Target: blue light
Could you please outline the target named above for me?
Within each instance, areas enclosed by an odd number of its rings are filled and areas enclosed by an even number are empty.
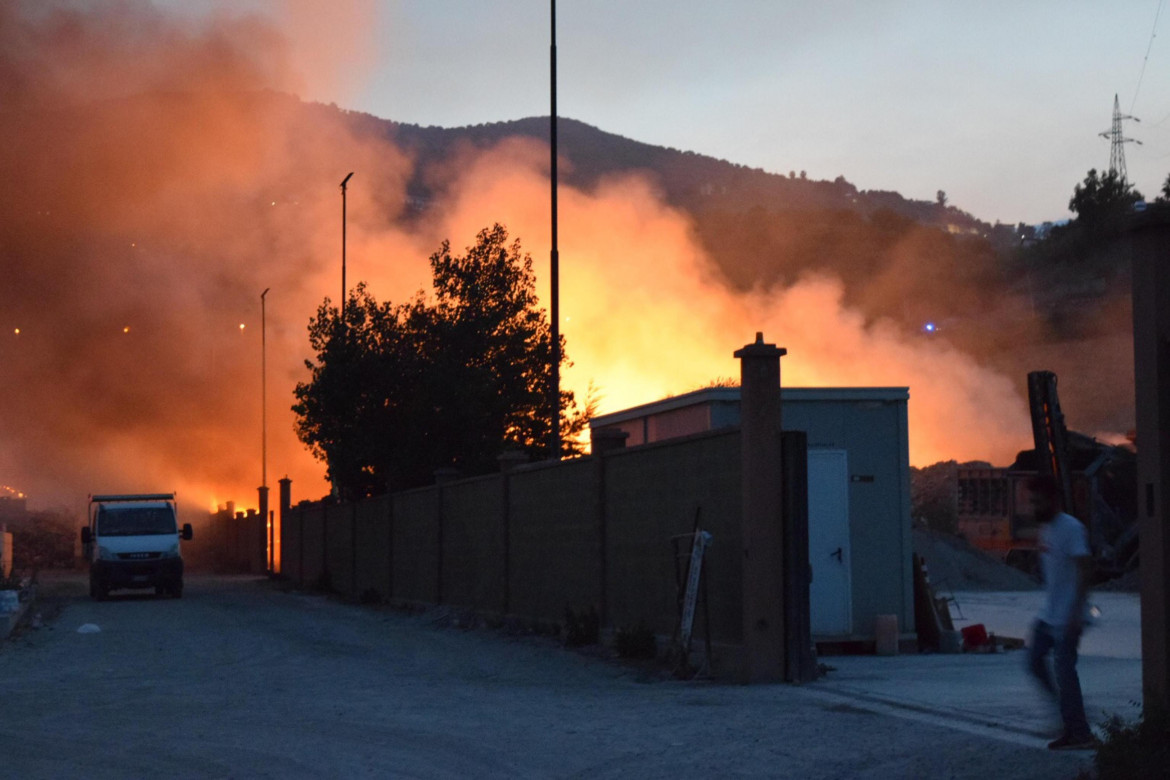
[[[923,327],[923,331],[927,333],[932,333],[936,332],[936,326],[934,322],[926,322]]]

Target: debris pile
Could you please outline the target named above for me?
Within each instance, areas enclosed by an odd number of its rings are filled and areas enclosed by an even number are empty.
[[[1030,575],[1006,564],[997,558],[974,547],[958,536],[922,528],[913,528],[912,533],[913,552],[924,560],[929,568],[932,585],[941,593],[970,590],[1006,591],[1017,590],[1033,590],[1040,587],[1040,583]]]

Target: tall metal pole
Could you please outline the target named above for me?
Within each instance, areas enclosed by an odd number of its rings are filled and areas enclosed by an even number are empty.
[[[260,514],[267,526],[267,568],[270,573],[275,571],[275,530],[268,507],[267,464],[266,387],[266,296],[271,288],[267,288],[261,293],[262,315],[262,389],[261,393],[262,407],[262,481],[259,490],[259,505]]]
[[[551,424],[550,443],[551,458],[559,460],[561,454],[560,415],[560,368],[561,356],[559,322],[559,269],[557,200],[558,178],[556,85],[556,27],[555,0],[551,0],[551,37],[550,58],[551,80],[550,140],[551,160],[551,247],[550,264],[551,302],[550,306],[552,379],[550,395]]]
[[[342,181],[340,185],[342,194],[342,253],[341,280],[342,284],[340,310],[340,317],[342,324],[344,322],[347,292],[346,279],[346,204],[347,183],[353,175],[351,171]]]
[[[260,297],[262,305],[262,409],[262,479],[261,486],[267,489],[266,466],[266,348],[266,296],[271,288],[265,288]]]

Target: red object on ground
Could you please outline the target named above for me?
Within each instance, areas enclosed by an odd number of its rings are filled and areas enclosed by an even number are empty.
[[[960,633],[962,634],[964,650],[969,650],[988,644],[988,635],[983,624],[973,624],[973,625],[962,628]]]

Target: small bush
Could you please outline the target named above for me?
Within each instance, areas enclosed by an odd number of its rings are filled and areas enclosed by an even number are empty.
[[[620,657],[630,659],[653,659],[657,657],[657,641],[654,633],[643,623],[639,623],[635,628],[619,628],[614,637],[614,647]]]
[[[565,612],[564,641],[567,647],[581,647],[598,643],[600,638],[600,618],[595,608],[591,606],[578,612],[567,606]]]
[[[1152,709],[1142,714],[1134,723],[1127,722],[1117,716],[1110,717],[1103,726],[1106,735],[1095,756],[1095,764],[1099,780],[1130,780],[1134,778],[1170,778],[1170,713],[1163,709]]]

